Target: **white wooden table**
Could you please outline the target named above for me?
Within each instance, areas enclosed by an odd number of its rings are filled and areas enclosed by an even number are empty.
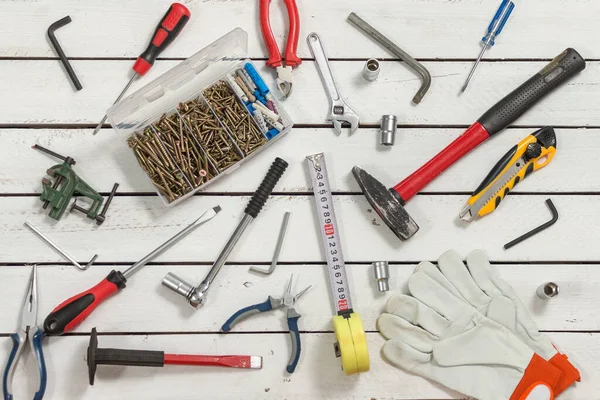
[[[29,270],[25,263],[39,262],[39,324],[60,301],[99,282],[112,268],[125,268],[193,220],[204,209],[219,204],[224,208],[216,223],[209,223],[131,279],[126,290],[97,309],[73,334],[49,340],[44,348],[49,375],[46,399],[85,399],[458,399],[461,395],[391,367],[380,358],[382,339],[376,331],[375,321],[387,298],[374,290],[370,262],[390,260],[393,291],[399,291],[418,260],[433,260],[452,247],[464,255],[473,248],[484,248],[527,305],[538,323],[580,368],[584,380],[559,398],[588,400],[600,398],[599,247],[596,231],[600,223],[598,152],[600,148],[600,57],[597,0],[550,0],[521,2],[464,95],[456,96],[479,50],[478,41],[500,1],[496,0],[298,0],[302,24],[299,54],[307,60],[295,71],[296,85],[292,97],[283,104],[297,125],[291,134],[229,177],[176,208],[166,209],[126,153],[121,139],[109,128],[92,137],[93,127],[128,80],[133,59],[139,54],[170,2],[154,0],[105,1],[46,0],[7,0],[0,2],[3,19],[0,31],[0,243],[1,282],[0,325],[0,360],[8,357]],[[588,61],[586,70],[519,119],[515,125],[456,164],[409,203],[408,208],[422,228],[410,241],[401,244],[371,211],[349,172],[358,163],[389,185],[395,184],[439,151],[487,109],[567,47],[575,47]],[[356,309],[363,317],[371,353],[371,372],[346,378],[333,352],[332,308],[304,157],[320,151],[326,152]],[[497,212],[466,227],[456,223],[457,214],[470,193],[500,156],[534,129],[546,125],[557,126],[558,155],[547,168],[524,181]],[[238,25],[249,33],[249,54],[267,77],[275,74],[263,66],[266,53],[259,30],[257,0],[185,0],[193,15],[185,30],[137,87],[143,85]],[[69,215],[57,224],[47,217],[38,198],[43,173],[54,161],[30,148],[35,142],[76,158],[78,173],[105,194],[115,181],[122,183],[104,225],[99,228],[81,215]],[[276,155],[291,165],[262,213],[241,240],[221,274],[205,308],[195,312],[160,286],[161,278],[170,271],[199,283],[239,220],[249,196]],[[246,353],[264,356],[264,369],[255,371],[170,366],[162,369],[115,367],[99,368],[94,387],[88,385],[84,355],[92,326],[100,330],[100,346],[208,354]],[[278,312],[246,320],[232,335],[219,335],[219,327],[234,310],[280,293],[292,272],[299,286],[314,285],[298,304],[303,351],[299,367],[292,376],[283,371],[290,350],[284,317]],[[327,99],[304,39],[311,30],[321,34],[343,94],[360,115],[362,128],[351,137],[335,135],[325,122]],[[433,76],[432,88],[418,107],[409,102],[420,85],[419,78],[345,21],[353,10],[426,64]],[[75,94],[46,38],[46,27],[68,14],[74,21],[56,33],[85,89]],[[98,265],[83,273],[70,266],[22,225],[29,219],[83,262],[99,252]],[[283,211],[293,211],[280,267],[267,279],[248,273],[248,267],[270,262]],[[551,197],[562,215],[556,226],[508,252],[501,245],[549,218],[544,199]],[[394,148],[384,151],[376,145],[378,119],[385,113],[397,114],[401,125]],[[32,397],[35,367],[30,357],[15,378],[16,399]],[[359,75],[367,57],[385,58],[378,81],[367,84]],[[560,285],[561,296],[545,304],[535,298],[535,287],[552,279]],[[273,26],[283,49],[285,12],[281,0],[272,2]]]

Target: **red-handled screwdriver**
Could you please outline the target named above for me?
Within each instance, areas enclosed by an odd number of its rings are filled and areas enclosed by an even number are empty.
[[[173,246],[200,226],[209,221],[213,218],[220,212],[221,208],[217,206],[205,212],[196,220],[160,246],[123,272],[114,270],[111,271],[108,276],[95,286],[66,300],[55,308],[46,318],[43,325],[46,335],[59,335],[71,330],[77,326],[91,314],[95,308],[112,295],[125,287],[128,278],[148,263]]]
[[[179,34],[190,18],[190,11],[183,5],[179,3],[173,3],[156,28],[151,41],[146,49],[137,59],[133,67],[134,74],[133,76],[113,104],[116,104],[124,95],[137,77],[145,75],[151,68],[159,54],[169,46]],[[107,119],[107,114],[106,114],[95,129],[93,133],[95,136]]]

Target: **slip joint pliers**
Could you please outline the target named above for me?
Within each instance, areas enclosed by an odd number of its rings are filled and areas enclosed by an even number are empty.
[[[295,0],[283,0],[287,8],[289,23],[289,29],[285,54],[284,56],[285,62],[285,66],[280,51],[271,28],[269,11],[271,0],[260,0],[260,23],[262,33],[269,55],[266,65],[276,69],[278,75],[277,82],[278,89],[285,97],[289,97],[293,88],[293,80],[292,69],[300,65],[302,61],[296,54],[299,37],[299,15],[297,6]]]

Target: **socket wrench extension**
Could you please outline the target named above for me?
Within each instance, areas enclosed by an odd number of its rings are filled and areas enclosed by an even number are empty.
[[[250,223],[257,217],[277,183],[285,171],[288,166],[287,162],[280,158],[276,158],[271,166],[262,182],[250,200],[245,210],[245,214],[240,222],[231,236],[207,275],[199,286],[195,287],[172,273],[168,273],[162,281],[163,286],[185,298],[191,306],[197,309],[204,305],[206,301],[206,297],[211,285],[235,246]]]

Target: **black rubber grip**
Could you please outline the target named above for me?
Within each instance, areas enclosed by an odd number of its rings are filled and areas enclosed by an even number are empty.
[[[131,350],[125,349],[120,349],[106,348],[102,349],[98,348],[95,352],[95,365],[113,365],[132,366],[163,367],[164,365],[164,352],[160,351]]]
[[[288,166],[287,162],[281,158],[277,157],[272,164],[262,182],[251,198],[244,212],[255,219],[265,204],[269,196],[272,192],[275,186],[285,171]]]
[[[587,63],[576,50],[569,48],[551,61],[546,67],[500,101],[479,118],[478,122],[487,130],[490,136],[499,132],[512,123],[540,100],[570,78],[585,69]]]

